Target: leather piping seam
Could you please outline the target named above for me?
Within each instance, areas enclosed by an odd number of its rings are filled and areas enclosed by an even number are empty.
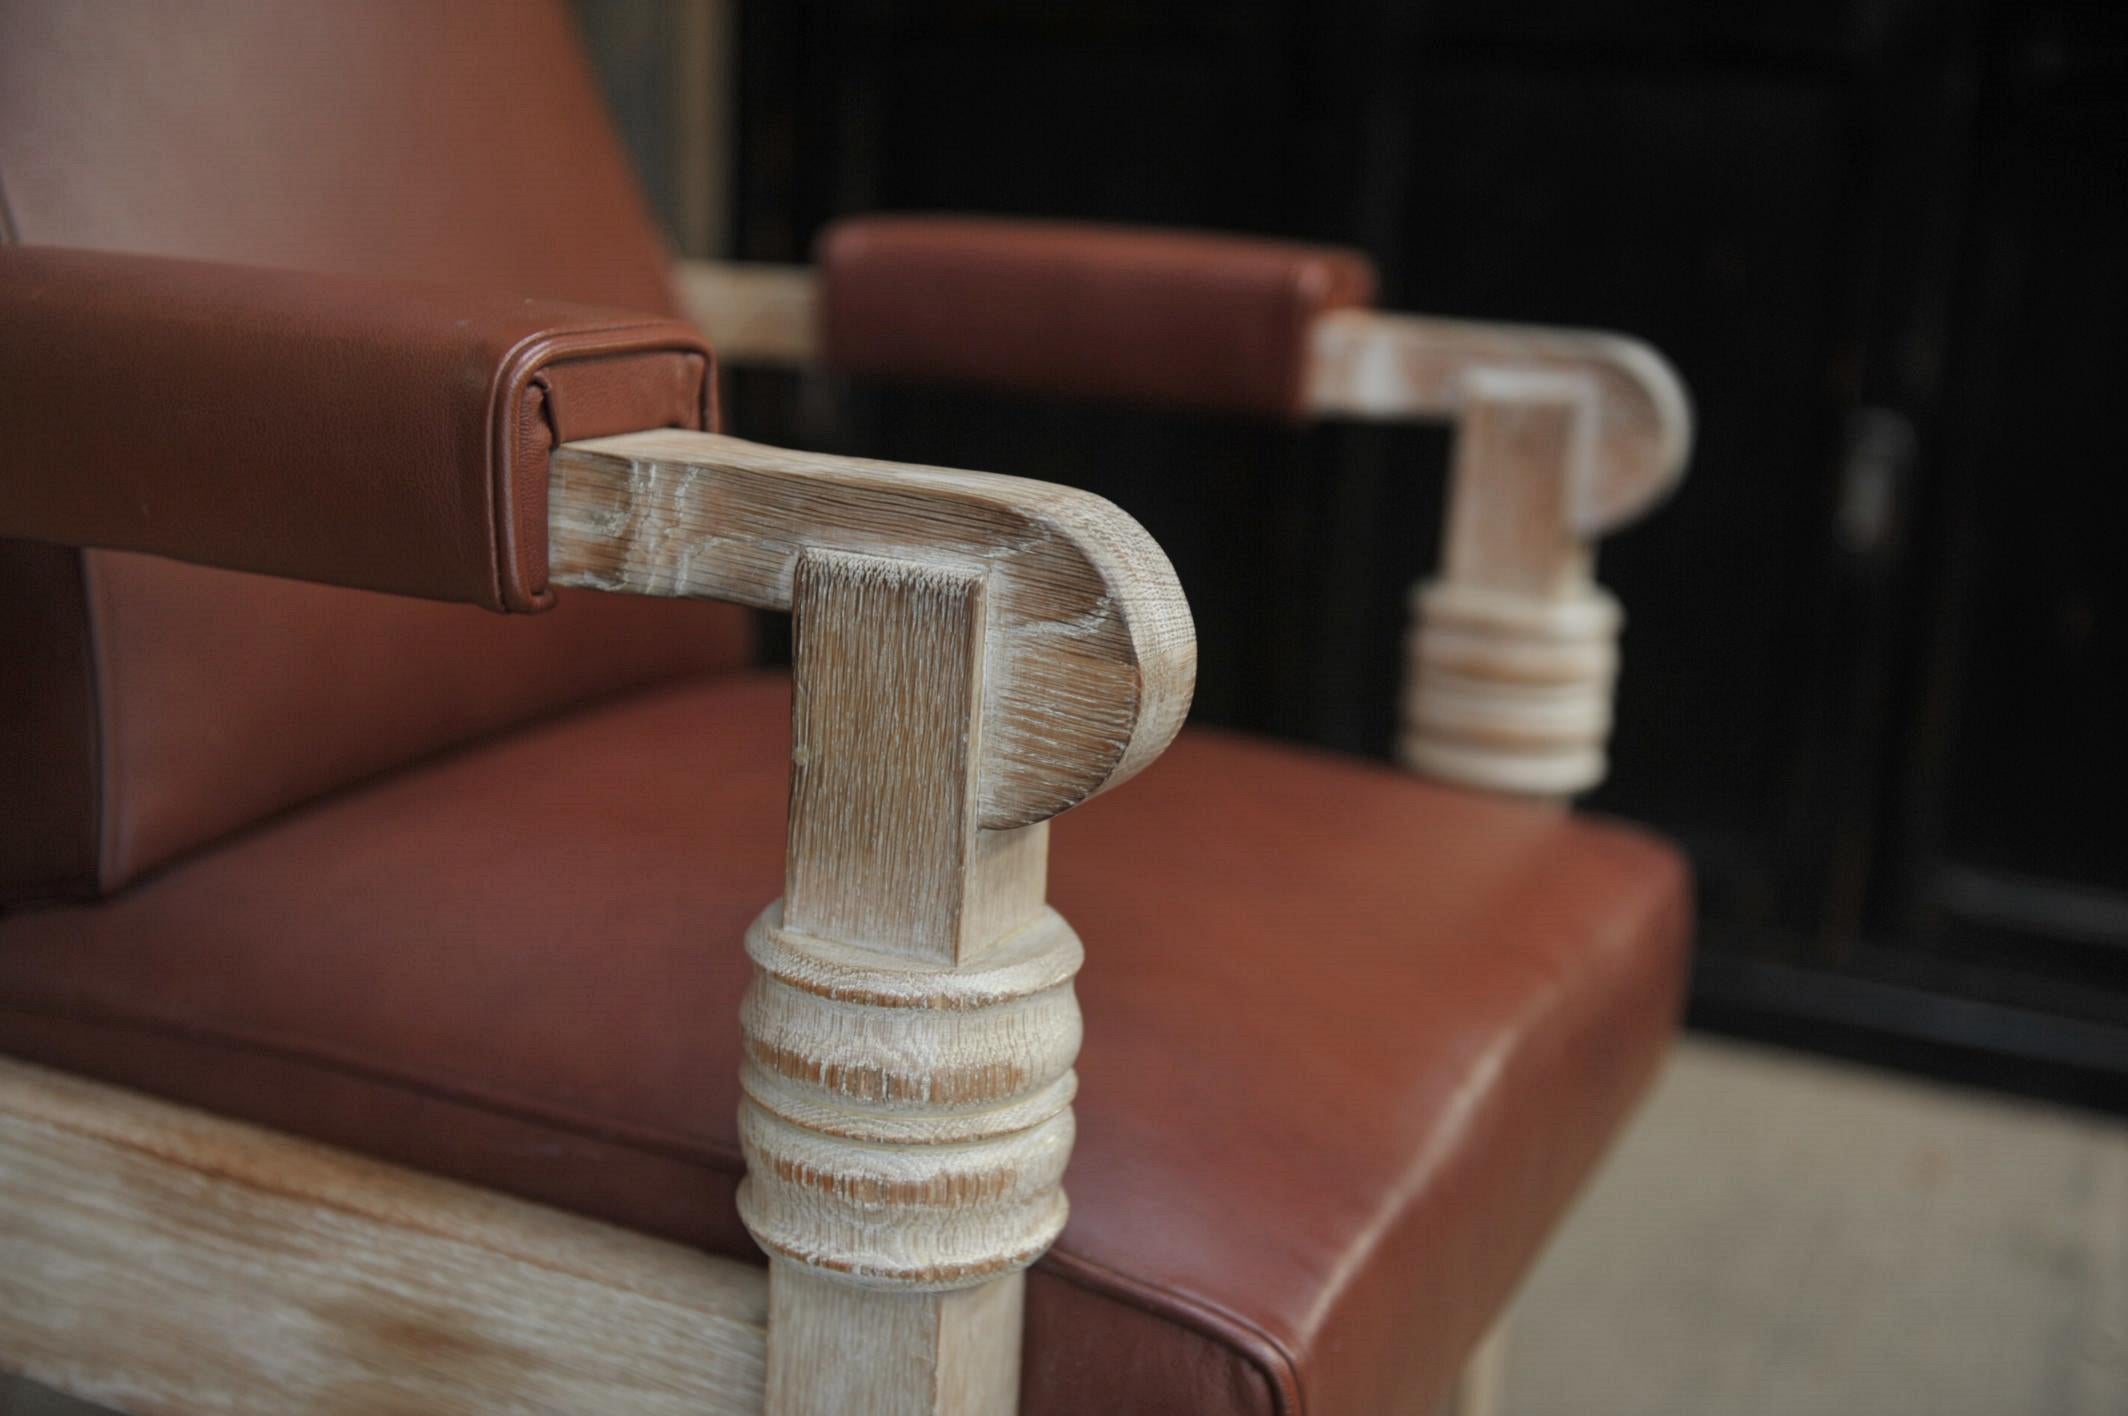
[[[1260,1370],[1274,1399],[1278,1416],[1304,1416],[1305,1405],[1298,1381],[1298,1363],[1285,1344],[1254,1322],[1213,1301],[1137,1281],[1097,1261],[1068,1252],[1060,1246],[1053,1248],[1036,1264],[1081,1288],[1203,1335],[1233,1351]]]
[[[523,563],[531,547],[518,545],[514,500],[516,474],[513,433],[518,424],[521,404],[532,378],[548,366],[621,354],[679,353],[700,355],[704,364],[704,387],[700,407],[705,429],[715,417],[715,363],[713,351],[702,337],[667,317],[651,319],[589,330],[537,331],[520,338],[500,357],[490,384],[486,414],[489,442],[487,464],[489,567],[494,607],[505,612],[542,610],[554,602],[543,553],[536,566]],[[544,550],[544,516],[537,534]],[[536,493],[544,506],[545,488]],[[660,337],[645,341],[651,331]]]
[[[554,405],[554,388],[548,377],[549,372],[572,363],[598,362],[605,359],[634,357],[636,351],[624,351],[617,355],[604,355],[596,358],[557,360],[542,364],[525,382],[526,392],[537,387],[543,394],[538,417],[548,433],[551,450],[560,446],[563,440]],[[697,397],[694,410],[697,423],[667,422],[661,427],[694,430],[709,430],[702,423],[711,413],[703,398]],[[643,350],[644,354],[673,353],[666,350]],[[687,357],[688,351],[681,351],[681,357]]]

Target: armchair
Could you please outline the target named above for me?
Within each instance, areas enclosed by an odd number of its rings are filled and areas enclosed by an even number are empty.
[[[497,3],[306,12],[0,6],[0,174],[17,249],[0,249],[0,630],[9,663],[0,708],[0,1366],[124,1410],[1426,1411],[1443,1396],[1654,1068],[1675,1014],[1690,916],[1685,871],[1666,846],[1558,806],[1600,772],[1617,615],[1591,581],[1586,541],[1659,497],[1682,464],[1683,404],[1661,363],[1630,344],[1370,315],[1358,257],[1266,242],[883,218],[831,232],[820,274],[683,266],[684,319],[557,7]],[[1256,416],[1454,416],[1462,421],[1444,580],[1421,596],[1404,750],[1418,777],[1183,726],[1195,667],[1189,610],[1158,546],[1106,501],[1038,482],[766,448],[717,431],[716,362],[753,358],[1216,406]],[[737,604],[794,615],[791,676],[747,671]]]

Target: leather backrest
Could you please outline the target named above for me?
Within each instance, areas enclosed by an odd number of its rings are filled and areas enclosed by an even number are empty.
[[[611,132],[569,21],[557,0],[369,0],[359,5],[290,5],[267,0],[0,0],[0,209],[15,241],[466,285],[586,304],[671,314],[665,254]],[[736,609],[566,593],[550,613],[527,617],[243,575],[136,555],[0,545],[0,901],[116,890],[135,875],[290,805],[471,738],[640,683],[744,661],[747,621]]]

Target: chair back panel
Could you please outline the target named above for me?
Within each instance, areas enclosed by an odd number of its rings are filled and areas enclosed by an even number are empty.
[[[670,314],[666,254],[612,133],[567,14],[551,0],[375,0],[359,5],[288,5],[266,0],[0,0],[0,212],[14,241],[450,283]],[[747,620],[737,609],[567,593],[550,613],[516,620],[473,609],[286,582],[112,552],[71,552],[0,542],[0,715],[0,902],[114,890],[141,872],[278,810],[421,756],[628,686],[745,661]]]

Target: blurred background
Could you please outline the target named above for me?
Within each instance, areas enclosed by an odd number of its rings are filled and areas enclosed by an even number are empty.
[[[1630,611],[1613,774],[1591,805],[1659,826],[1696,859],[1705,911],[1692,1018],[1698,1025],[2113,1109],[2128,1107],[2127,581],[2115,543],[2128,516],[2128,426],[2114,410],[2128,377],[2128,7],[2111,0],[1219,0],[1215,3],[768,3],[578,0],[578,13],[651,196],[684,254],[801,262],[823,222],[852,211],[942,209],[1186,225],[1354,244],[1375,260],[1389,308],[1617,329],[1649,340],[1678,365],[1698,405],[1699,441],[1683,494],[1603,549],[1600,573]],[[734,393],[732,426],[751,437],[1076,482],[1118,500],[1170,549],[1196,606],[1204,649],[1199,718],[1386,758],[1406,587],[1434,558],[1446,438],[1426,431],[1265,426],[747,374]]]

